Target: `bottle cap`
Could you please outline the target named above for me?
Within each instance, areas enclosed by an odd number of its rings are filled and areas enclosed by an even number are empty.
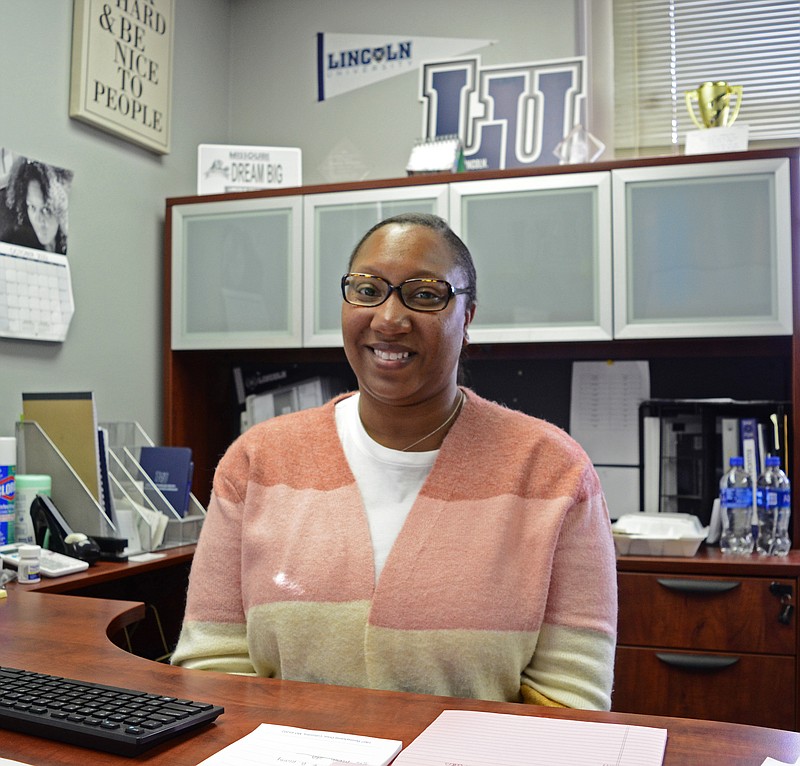
[[[743,457],[739,456],[732,456],[729,460],[730,466],[743,466],[744,462]]]
[[[39,557],[42,548],[38,545],[23,544],[19,546],[18,550],[20,558],[32,558]]]
[[[0,437],[0,465],[16,465],[16,437]]]
[[[52,488],[52,480],[49,475],[35,474],[17,474],[15,478],[16,488],[19,492],[20,489],[36,489],[37,493],[50,495]]]
[[[765,465],[770,466],[780,466],[780,456],[767,456],[765,460]]]

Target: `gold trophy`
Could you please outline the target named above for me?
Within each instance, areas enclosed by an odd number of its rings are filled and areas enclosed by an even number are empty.
[[[730,127],[736,119],[741,105],[743,86],[739,85],[734,86],[722,81],[706,82],[693,91],[685,91],[686,107],[693,121],[698,128]],[[693,101],[697,101],[702,123],[697,119],[693,105]],[[732,114],[730,104],[731,95],[736,95],[736,103]]]

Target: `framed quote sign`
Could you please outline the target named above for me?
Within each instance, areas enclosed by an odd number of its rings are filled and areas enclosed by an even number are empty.
[[[167,154],[170,150],[170,125],[174,0],[74,0],[70,105],[70,116],[80,120],[160,154]]]

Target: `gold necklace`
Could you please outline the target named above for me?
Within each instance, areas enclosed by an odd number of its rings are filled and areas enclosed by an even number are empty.
[[[432,431],[426,435],[401,450],[402,451],[408,451],[429,438],[441,430],[451,422],[456,416],[465,400],[465,394],[460,390],[461,395],[453,410],[444,422]]]

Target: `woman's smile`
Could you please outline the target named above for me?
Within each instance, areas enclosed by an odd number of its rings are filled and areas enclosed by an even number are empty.
[[[401,361],[408,360],[411,356],[411,352],[407,350],[391,350],[384,348],[373,346],[371,349],[374,355],[379,359],[383,361]]]

